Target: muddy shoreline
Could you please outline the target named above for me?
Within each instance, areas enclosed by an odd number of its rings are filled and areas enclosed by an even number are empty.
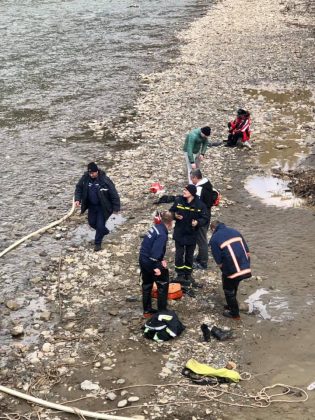
[[[176,383],[182,379],[181,369],[190,357],[221,368],[229,360],[235,360],[240,371],[249,371],[254,375],[252,381],[223,389],[254,393],[264,386],[279,382],[306,388],[312,380],[314,337],[310,330],[314,319],[312,299],[315,293],[312,276],[314,217],[310,209],[281,209],[266,206],[246,192],[243,186],[247,175],[265,172],[258,159],[270,135],[270,130],[277,127],[279,119],[288,120],[301,134],[301,142],[308,142],[307,136],[314,128],[298,127],[282,109],[291,106],[291,93],[298,91],[304,94],[293,103],[303,108],[307,116],[312,115],[314,84],[310,70],[314,52],[310,47],[311,30],[308,15],[292,15],[285,8],[286,3],[254,0],[248,9],[244,0],[226,0],[216,3],[206,16],[192,24],[191,28],[179,36],[183,43],[181,54],[165,72],[144,77],[147,88],[139,97],[134,118],[114,133],[120,140],[134,137],[136,131],[141,133],[141,144],[136,148],[114,154],[115,164],[108,170],[122,196],[124,223],[108,238],[101,253],[93,254],[87,244],[66,247],[61,258],[51,257],[45,276],[34,281],[34,287],[52,304],[49,313],[34,321],[40,340],[34,345],[26,342],[28,331],[24,330],[24,338],[12,340],[5,364],[1,369],[1,383],[50,400],[63,402],[88,396],[79,386],[85,379],[99,384],[100,388],[96,398],[90,397],[76,403],[78,407],[90,410],[116,410],[118,402],[131,396],[139,397],[138,408],[129,407],[115,413],[130,416],[137,414],[139,418],[186,419],[255,418],[263,419],[296,418],[311,419],[315,404],[312,393],[305,404],[275,404],[263,410],[228,406],[219,402],[195,403],[201,396],[183,386],[158,390],[150,387],[116,390],[128,385]],[[204,285],[203,292],[171,304],[187,327],[185,334],[178,340],[162,345],[145,341],[141,335],[141,311],[137,264],[137,251],[143,234],[150,225],[154,199],[147,190],[152,182],[159,180],[170,194],[179,192],[186,179],[181,150],[184,135],[190,128],[210,123],[213,128],[213,140],[226,138],[226,122],[238,107],[250,108],[253,113],[255,146],[252,151],[234,150],[219,147],[209,148],[203,168],[205,174],[223,194],[222,207],[215,209],[213,216],[241,230],[248,241],[253,255],[254,279],[242,285],[241,300],[263,286],[271,295],[284,299],[288,306],[287,316],[276,322],[245,314],[239,326],[222,319],[221,313],[223,300],[219,274],[211,259],[210,270],[195,275]],[[209,345],[202,342],[200,327],[201,322],[233,329],[234,341],[222,343],[212,341]],[[0,404],[3,413],[29,413],[35,409],[2,394]],[[288,97],[280,107],[273,105],[261,93],[268,91],[273,94],[288,93]],[[70,419],[70,415],[42,411],[41,418]],[[77,224],[86,222],[77,216],[66,227],[70,230],[77,230]],[[170,240],[168,254],[172,260],[174,244]],[[189,404],[174,406],[171,402],[188,400]],[[116,396],[112,401],[107,395],[112,388]],[[16,312],[7,308],[4,317]],[[134,302],[126,302],[126,297],[134,297]],[[244,39],[251,40],[242,50]],[[285,131],[278,139],[285,140]]]

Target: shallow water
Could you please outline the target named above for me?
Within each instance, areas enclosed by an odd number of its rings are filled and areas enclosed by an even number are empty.
[[[0,107],[0,158],[1,162],[0,181],[0,249],[2,250],[23,236],[61,217],[70,209],[74,187],[88,161],[97,160],[105,168],[113,162],[104,158],[104,152],[111,151],[111,160],[121,148],[133,147],[132,143],[117,144],[110,134],[100,139],[93,137],[91,130],[87,128],[87,121],[117,118],[127,110],[131,110],[140,88],[140,75],[162,70],[178,52],[176,32],[184,28],[191,20],[202,16],[212,2],[205,0],[143,0],[135,2],[128,0],[24,0],[5,0],[0,3],[0,34],[2,41],[0,53],[0,90],[2,101]],[[26,294],[29,287],[34,290],[34,300],[39,292],[28,284],[29,279],[40,276],[52,257],[59,257],[60,250],[72,243],[71,234],[65,233],[60,240],[54,239],[54,235],[45,234],[37,241],[28,242],[5,256],[0,271],[2,294],[0,303],[10,298],[18,299]],[[25,305],[20,313],[26,324],[34,323],[32,306]],[[82,240],[84,235],[76,232],[74,242]],[[44,250],[48,257],[38,257]],[[0,310],[5,310],[2,304]]]
[[[267,125],[265,133],[253,133],[253,137],[260,138],[264,138],[261,144],[262,148],[258,158],[261,165],[270,167],[277,166],[281,168],[285,171],[295,168],[299,161],[309,153],[309,148],[306,143],[313,141],[311,134],[307,135],[307,124],[313,121],[312,109],[315,105],[311,92],[307,90],[299,90],[278,92],[269,90],[245,89],[245,93],[256,100],[269,105],[269,113],[265,116],[272,125]],[[301,140],[306,137],[306,142]]]
[[[259,323],[262,320],[268,320],[272,322],[284,322],[293,319],[296,314],[295,306],[290,304],[287,297],[281,294],[281,291],[277,290],[273,291],[269,291],[263,288],[258,289],[244,301],[249,304],[249,313],[253,313],[257,314]]]
[[[293,195],[288,187],[288,181],[276,177],[270,176],[263,176],[255,175],[247,178],[245,186],[249,193],[259,198],[267,205],[274,205],[278,207],[288,208],[289,207],[298,207],[303,205],[303,200],[298,198]]]

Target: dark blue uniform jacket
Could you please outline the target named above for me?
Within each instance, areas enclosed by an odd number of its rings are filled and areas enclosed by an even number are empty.
[[[248,247],[243,237],[237,230],[227,227],[224,223],[220,223],[214,231],[209,243],[215,261],[218,265],[222,265],[221,269],[224,276],[233,279],[242,279],[251,277],[250,260],[248,255],[249,251]]]
[[[169,210],[170,212],[177,213],[183,216],[182,220],[175,219],[176,221],[174,229],[173,238],[181,245],[191,245],[196,244],[198,228],[204,226],[206,226],[209,222],[209,215],[206,206],[197,196],[189,203],[187,201],[183,196],[179,196],[181,197],[177,197],[173,205]],[[192,220],[196,219],[198,223],[196,227],[192,227]]]
[[[168,230],[164,224],[159,224],[151,227],[142,242],[140,250],[139,261],[141,268],[142,268],[148,271],[152,271],[156,268],[162,269],[161,261],[165,258],[164,257],[166,250],[166,246],[168,238]]]
[[[104,215],[106,221],[112,213],[120,211],[120,198],[114,184],[104,171],[99,170],[99,176],[95,179],[91,179],[87,171],[80,179],[76,186],[75,193],[75,201],[81,201],[81,213],[84,213],[89,206],[101,205]]]

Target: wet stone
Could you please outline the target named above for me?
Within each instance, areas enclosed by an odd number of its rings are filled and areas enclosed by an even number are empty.
[[[23,335],[24,333],[24,329],[23,325],[17,325],[13,327],[10,331],[10,332],[13,337],[17,337]]]
[[[113,392],[109,392],[106,396],[109,400],[114,401],[117,397],[117,395]]]
[[[7,308],[11,310],[11,311],[15,311],[21,308],[21,305],[19,304],[14,300],[8,300],[5,304]]]
[[[41,313],[40,316],[40,320],[46,321],[50,321],[49,320],[51,316],[51,312],[49,311],[45,311]]]

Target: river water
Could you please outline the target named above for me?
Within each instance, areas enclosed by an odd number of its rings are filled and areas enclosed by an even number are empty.
[[[96,141],[83,126],[87,121],[114,118],[123,110],[132,107],[140,88],[139,75],[158,71],[164,68],[179,50],[176,33],[204,14],[212,3],[208,0],[46,0],[6,0],[0,2],[0,90],[1,94],[0,111],[0,251],[21,237],[57,219],[69,210],[75,185],[87,162],[98,158],[106,146],[105,141]],[[40,274],[43,264],[39,253],[47,250],[48,256],[60,252],[57,242],[45,234],[39,241],[27,247],[23,245],[3,258],[0,270],[2,289],[0,304],[13,297],[18,299],[26,296],[25,286],[30,278]],[[28,299],[37,299],[33,290]]]

